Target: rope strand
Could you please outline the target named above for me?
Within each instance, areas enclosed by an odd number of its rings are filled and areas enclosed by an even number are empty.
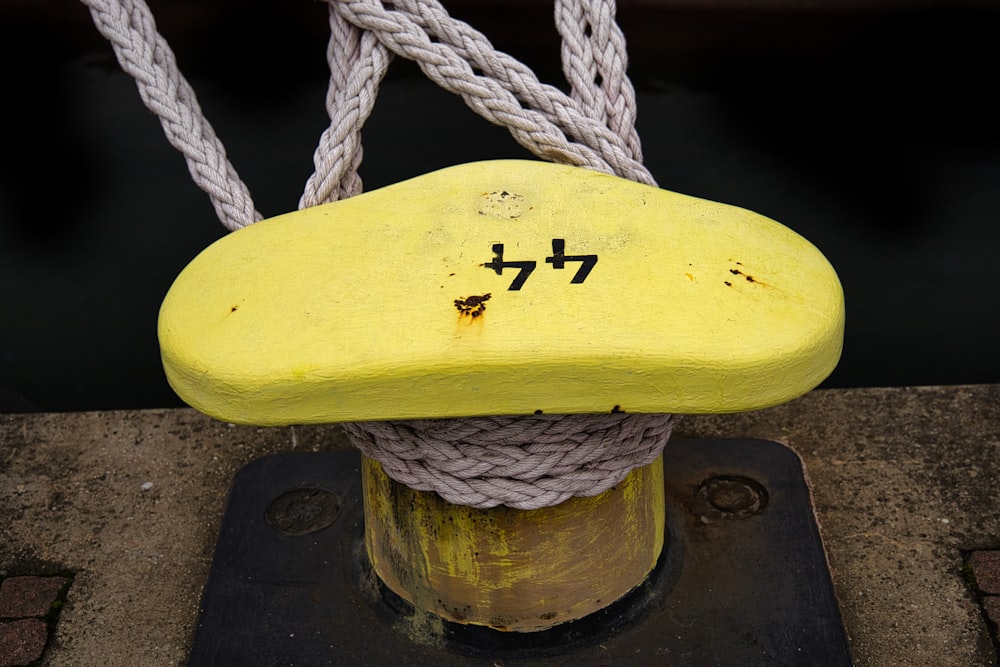
[[[174,55],[166,41],[158,32],[150,10],[142,0],[81,0],[88,6],[97,30],[111,43],[121,68],[135,79],[142,101],[158,117],[168,142],[184,156],[195,184],[209,195],[217,216],[225,227],[233,231],[263,218],[254,207],[249,191],[226,156],[225,149],[202,112],[192,88],[178,70]]]
[[[627,65],[627,53],[624,36],[615,19],[616,9],[612,0],[555,0],[555,15],[557,29],[562,38],[561,56],[565,75],[571,86],[571,96],[590,117],[603,123],[626,143],[634,160],[642,162],[641,145],[635,125],[637,108],[634,89],[626,75]]]
[[[602,124],[581,114],[573,101],[554,88],[542,86],[535,78],[523,91],[528,99],[544,103],[538,108],[524,107],[515,95],[497,80],[476,74],[470,64],[445,42],[435,42],[414,18],[400,8],[387,9],[377,0],[337,0],[332,6],[350,23],[375,34],[382,44],[397,55],[415,61],[428,77],[443,88],[460,96],[471,109],[494,124],[507,128],[518,143],[543,159],[613,174],[651,185],[655,184],[653,177],[641,163],[632,158],[622,138]],[[444,27],[450,27],[469,40],[466,44],[467,50],[474,52],[481,48],[496,53],[485,37],[471,29],[458,27],[461,22],[450,19],[438,24],[442,35],[448,35]],[[444,11],[435,0],[410,0],[419,9],[425,9],[422,20],[426,21]]]
[[[330,4],[329,11],[331,34],[327,54],[331,75],[326,102],[331,124],[322,135],[314,155],[315,173],[309,177],[299,204],[300,209],[353,196],[362,192],[362,183],[358,171],[362,158],[361,129],[373,110],[379,86],[387,71],[392,57],[385,47],[368,31],[363,32],[343,19]]]

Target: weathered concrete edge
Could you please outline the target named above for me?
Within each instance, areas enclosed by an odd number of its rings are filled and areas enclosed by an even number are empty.
[[[978,608],[962,577],[962,551],[1000,544],[1000,385],[882,388],[815,391],[802,398],[770,410],[726,416],[692,417],[683,421],[676,434],[694,437],[760,437],[783,442],[799,454],[803,462],[855,661],[859,665],[996,665],[997,659]]]
[[[0,571],[43,574],[45,569],[68,569],[78,573],[44,664],[184,664],[229,484],[238,467],[262,455],[295,449],[316,450],[348,446],[337,426],[262,429],[224,425],[188,409],[0,416],[0,509],[9,520],[0,524]],[[1000,385],[815,391],[782,407],[737,415],[685,418],[676,434],[688,437],[754,437],[784,441],[800,455],[807,471],[855,661],[859,665],[927,664],[964,666],[997,664],[978,607],[961,577],[962,550],[1000,545]]]

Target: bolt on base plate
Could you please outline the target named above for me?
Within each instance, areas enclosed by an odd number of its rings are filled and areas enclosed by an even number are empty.
[[[658,566],[641,586],[614,604],[586,618],[539,633],[507,633],[446,622],[415,611],[379,585],[364,556],[359,453],[353,450],[273,455],[248,464],[237,473],[229,496],[188,665],[240,664],[245,665],[492,665],[510,662],[520,665],[777,665],[850,666],[852,661],[799,458],[779,443],[760,440],[670,440],[664,452],[668,538]],[[605,564],[594,563],[595,577]]]

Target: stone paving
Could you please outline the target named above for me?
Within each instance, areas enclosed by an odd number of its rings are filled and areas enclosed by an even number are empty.
[[[0,667],[31,667],[41,662],[49,637],[58,619],[58,614],[72,580],[66,576],[11,576],[0,581]],[[980,603],[995,646],[1000,650],[1000,637],[997,632],[1000,625],[1000,549],[971,551],[966,559],[966,571],[970,586],[980,597]]]
[[[5,577],[0,667],[138,666],[186,663],[229,487],[241,466],[273,453],[329,451],[349,446],[339,426],[264,428],[231,426],[184,409],[0,416],[0,578]],[[785,443],[802,458],[855,666],[997,667],[996,621],[1000,618],[1000,575],[1000,385],[882,389],[818,390],[782,406],[750,413],[685,418],[676,431],[679,438],[755,437]],[[63,608],[52,609],[48,597],[57,584],[27,575],[70,575]]]
[[[9,576],[0,581],[0,667],[25,667],[38,664],[46,648],[50,631],[54,627],[71,581],[70,577],[58,576]]]
[[[995,646],[1000,654],[1000,633],[998,629],[1000,625],[1000,549],[995,550],[984,550],[974,551],[969,554],[966,563],[971,585],[980,597],[980,602]]]

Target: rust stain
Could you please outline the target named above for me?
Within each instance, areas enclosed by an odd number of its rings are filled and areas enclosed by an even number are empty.
[[[730,269],[730,271],[733,275],[742,276],[747,280],[745,281],[752,283],[757,282],[754,277],[750,275],[745,273],[738,269]]]
[[[773,286],[760,280],[738,268],[732,268],[728,270],[733,275],[742,277],[746,282],[759,285],[765,287],[771,288]],[[733,262],[738,266],[742,266],[742,262]],[[731,285],[727,280],[726,284],[731,287]]]
[[[476,319],[484,315],[486,302],[491,298],[491,293],[486,293],[482,295],[475,295],[467,297],[460,297],[454,300],[454,304],[461,316],[467,316],[472,319]]]

